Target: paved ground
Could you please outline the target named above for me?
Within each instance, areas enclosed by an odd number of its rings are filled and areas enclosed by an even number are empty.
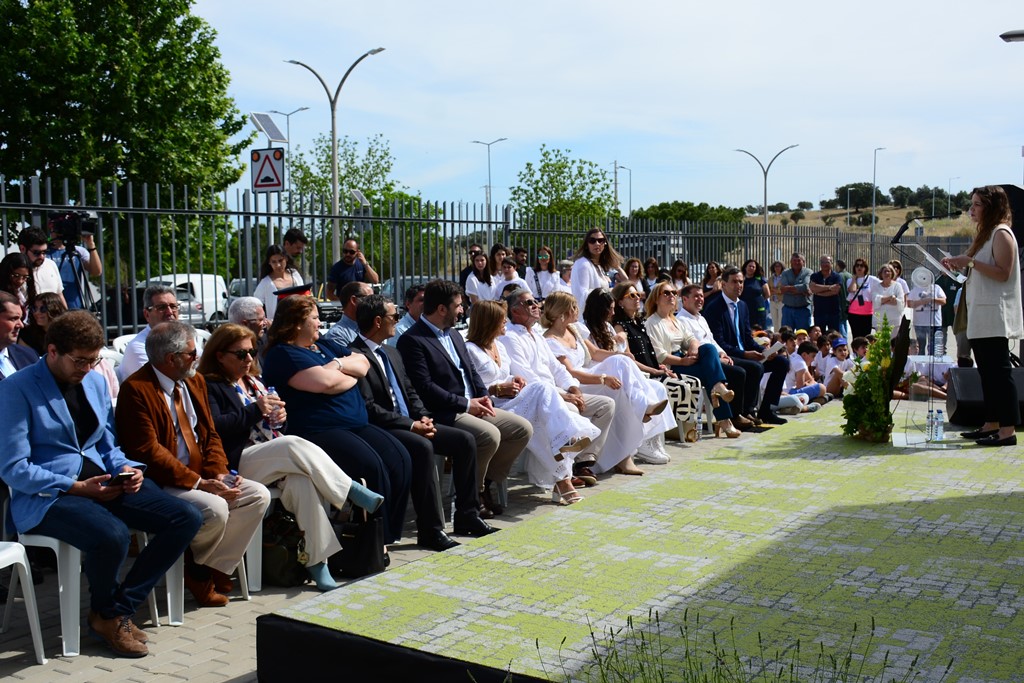
[[[407,545],[393,548],[393,567],[382,576],[344,588],[349,596],[372,596],[381,589],[405,590],[432,575],[401,607],[431,599],[480,606],[494,590],[499,619],[517,627],[485,633],[467,624],[495,616],[478,610],[452,619],[427,613],[429,624],[389,611],[397,641],[472,659],[481,642],[497,644],[494,665],[538,672],[534,640],[539,637],[549,668],[562,636],[581,653],[588,617],[599,627],[621,625],[627,615],[644,616],[651,607],[667,616],[683,606],[696,606],[709,623],[735,616],[741,645],[765,632],[777,647],[799,637],[806,643],[822,637],[830,647],[845,641],[855,620],[863,630],[872,616],[880,623],[876,637],[901,665],[923,654],[929,667],[925,680],[933,680],[950,656],[980,666],[946,680],[1023,680],[1024,594],[1019,588],[1024,522],[1024,469],[1018,449],[943,451],[896,451],[836,437],[841,407],[837,402],[763,436],[745,435],[738,440],[708,439],[687,447],[669,445],[675,461],[666,467],[648,467],[645,478],[607,477],[580,505],[558,509],[520,479],[512,488],[510,511],[496,523],[510,530],[438,556]],[[224,609],[198,609],[187,601],[185,626],[150,628],[153,655],[141,660],[117,660],[83,634],[82,656],[61,658],[55,575],[37,587],[49,664],[35,666],[22,605],[17,605],[12,630],[0,637],[0,677],[31,681],[255,681],[255,618],[274,611],[314,613],[325,602],[315,591],[266,588],[247,603],[237,597]],[[898,411],[897,431],[914,429],[921,419],[923,404],[903,404]],[[609,578],[594,584],[580,580],[609,557],[619,564]],[[479,574],[500,569],[513,573],[499,582],[480,583]],[[540,580],[529,570],[539,559],[547,564]]]

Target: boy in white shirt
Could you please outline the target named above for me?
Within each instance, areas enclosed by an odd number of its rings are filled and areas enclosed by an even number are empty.
[[[804,342],[797,347],[797,353],[790,357],[790,369],[784,384],[784,390],[790,394],[802,393],[812,399],[825,398],[826,390],[824,385],[815,381],[808,368],[809,363],[813,362],[818,352],[814,344],[810,342]]]
[[[841,395],[847,384],[842,379],[844,374],[854,366],[854,362],[850,357],[850,350],[846,338],[840,337],[831,341],[832,353],[825,364],[825,380],[827,393],[837,396]]]

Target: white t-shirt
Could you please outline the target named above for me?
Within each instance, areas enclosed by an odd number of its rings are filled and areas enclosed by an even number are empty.
[[[789,369],[784,384],[784,391],[790,392],[797,388],[797,384],[796,379],[798,375],[807,370],[807,364],[799,354],[795,353],[790,356]],[[766,377],[769,374],[765,373]]]
[[[47,292],[62,293],[64,288],[63,284],[57,264],[52,259],[46,258],[40,266],[34,271],[33,276],[35,283],[35,289],[37,294]]]
[[[499,278],[494,279],[495,283],[492,290],[491,298],[495,300],[500,300],[504,297],[504,289],[510,285],[515,285],[519,288],[527,291],[531,291],[526,281],[518,276],[510,280]]]
[[[465,290],[467,298],[472,295],[481,300],[491,300],[493,293],[493,286],[479,280],[476,275],[471,273],[467,279]],[[495,280],[492,276],[492,282]]]
[[[913,309],[913,325],[921,327],[940,327],[942,323],[941,313],[942,305],[935,302]],[[919,299],[926,298],[936,299],[945,298],[945,294],[936,283],[928,287],[914,287],[907,298],[908,304]]]

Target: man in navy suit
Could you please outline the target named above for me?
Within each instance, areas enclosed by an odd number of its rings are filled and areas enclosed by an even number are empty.
[[[718,345],[746,372],[745,401],[747,405],[741,406],[741,413],[751,415],[756,406],[762,377],[766,372],[771,373],[757,415],[764,424],[785,424],[786,420],[775,415],[771,409],[771,405],[777,405],[789,367],[788,359],[777,354],[765,359],[763,348],[752,338],[747,305],[739,298],[743,288],[744,276],[737,267],[728,267],[722,273],[722,296],[714,298],[705,305],[703,314]]]
[[[32,349],[17,344],[18,336],[23,326],[23,314],[19,301],[8,292],[0,291],[0,380],[12,375],[16,371],[33,364],[40,358]]]
[[[7,446],[0,457],[0,478],[11,487],[11,518],[18,532],[45,535],[70,544],[85,553],[84,569],[90,586],[89,626],[118,656],[139,657],[147,655],[146,635],[132,623],[132,616],[156,584],[188,546],[202,523],[202,514],[188,502],[176,500],[143,475],[144,465],[128,459],[114,441],[112,408],[106,384],[101,374],[90,371],[98,364],[105,337],[98,321],[87,311],[71,311],[52,321],[46,336],[47,351],[43,359],[0,382],[0,412],[5,418]],[[123,580],[119,579],[130,541],[129,528],[154,534]]]
[[[436,279],[425,286],[423,310],[419,321],[400,337],[397,344],[411,383],[436,422],[469,431],[476,439],[478,478],[483,506],[499,515],[502,509],[489,497],[489,482],[503,481],[507,476],[513,462],[527,445],[534,429],[526,419],[492,406],[487,390],[472,364],[462,336],[451,328],[463,313],[463,292],[457,283]]]
[[[358,385],[366,402],[369,422],[387,430],[404,445],[411,455],[413,469],[411,495],[416,513],[417,544],[425,548],[441,551],[460,545],[445,534],[443,511],[434,450],[451,458],[456,497],[454,524],[460,531],[480,536],[497,531],[478,516],[479,498],[477,487],[476,441],[468,431],[433,422],[408,377],[398,350],[383,345],[393,335],[400,316],[394,303],[380,295],[372,295],[361,300],[356,311],[360,334],[349,347],[369,358],[370,366],[366,375],[359,379]]]

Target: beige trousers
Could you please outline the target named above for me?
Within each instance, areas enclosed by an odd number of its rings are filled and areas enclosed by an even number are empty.
[[[468,431],[473,435],[477,443],[478,487],[482,486],[485,479],[498,482],[506,479],[513,463],[526,446],[533,433],[532,425],[525,419],[502,409],[495,409],[495,417],[477,417],[464,413],[456,415],[453,426]]]

